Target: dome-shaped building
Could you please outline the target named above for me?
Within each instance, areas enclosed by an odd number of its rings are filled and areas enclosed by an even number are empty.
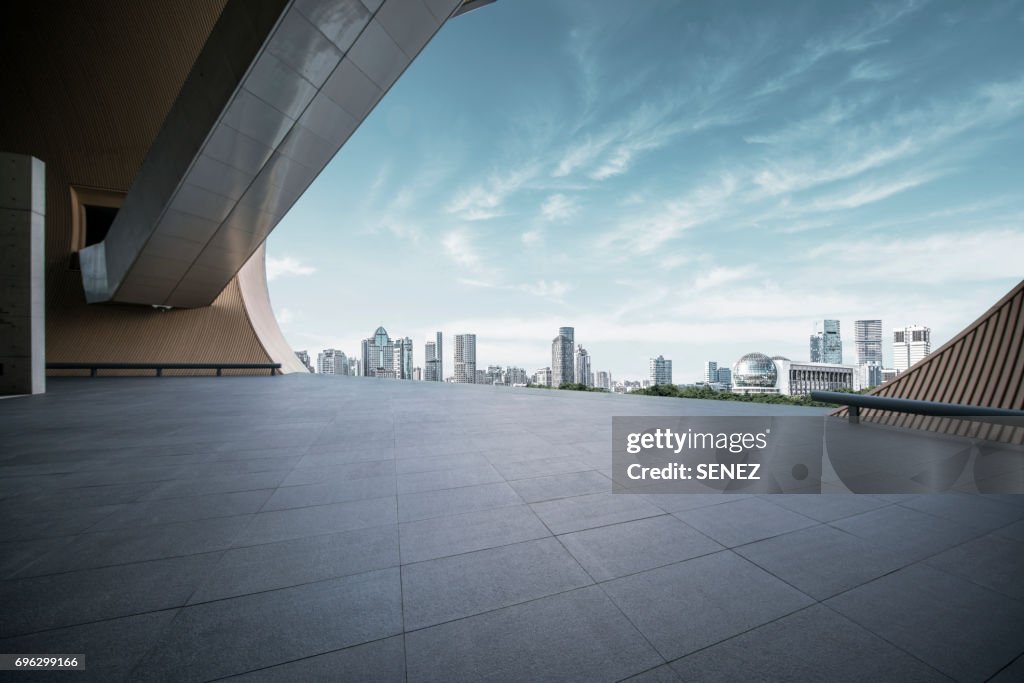
[[[792,360],[788,358],[780,355],[775,355],[770,358],[774,361],[789,361]]]
[[[733,391],[740,394],[761,393],[779,393],[778,384],[778,370],[774,360],[762,353],[754,352],[743,355],[733,366],[732,375]]]

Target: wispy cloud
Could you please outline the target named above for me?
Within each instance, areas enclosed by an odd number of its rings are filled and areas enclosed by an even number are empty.
[[[266,260],[267,281],[272,281],[283,277],[296,276],[307,276],[315,273],[317,269],[313,266],[302,263],[299,259],[290,256],[276,257],[267,255]]]
[[[899,282],[938,285],[1008,279],[1024,278],[1024,268],[1019,255],[1024,253],[1024,232],[1019,229],[981,230],[968,233],[957,231],[905,239],[832,241],[810,250],[808,256],[811,261],[827,255],[835,282],[863,281],[892,283]]]
[[[464,188],[456,194],[446,207],[448,213],[464,220],[472,221],[489,220],[506,214],[505,201],[535,177],[537,173],[536,166],[531,164],[502,173],[495,173],[484,182]]]
[[[524,246],[531,247],[540,244],[543,240],[543,233],[538,229],[533,229],[523,232],[521,235],[521,240]]]
[[[482,258],[472,238],[466,230],[458,229],[449,232],[443,236],[441,242],[447,256],[457,264],[468,269],[473,270],[480,268],[482,264]]]
[[[863,60],[854,65],[850,71],[850,79],[857,81],[885,81],[893,78],[900,72],[897,68],[889,64],[885,64],[874,60]]]
[[[570,284],[557,280],[548,281],[543,279],[532,282],[517,284],[505,284],[485,280],[469,278],[460,278],[458,282],[464,285],[479,288],[497,289],[509,291],[522,292],[557,303],[564,303],[564,296],[574,288]]]
[[[617,229],[600,235],[595,243],[598,248],[621,250],[634,255],[645,255],[653,253],[663,245],[688,230],[720,216],[728,201],[736,192],[738,185],[737,178],[731,174],[723,174],[715,181],[696,187],[680,199],[667,202],[657,207],[653,212],[633,215],[622,221]]]
[[[713,289],[720,286],[739,281],[748,279],[756,272],[753,266],[744,266],[740,267],[717,267],[705,272],[699,274],[696,278],[693,284],[693,290],[698,292]]]
[[[905,17],[921,8],[928,0],[905,0],[901,2],[881,3],[866,7],[855,16],[846,21],[836,22],[840,27],[830,34],[813,38],[806,43],[803,49],[783,72],[765,82],[754,96],[760,96],[778,93],[790,88],[816,66],[834,55],[845,53],[858,53],[888,43],[890,38],[883,32]]]
[[[852,209],[883,200],[907,190],[921,186],[936,178],[937,174],[917,174],[912,176],[900,178],[887,182],[869,182],[850,189],[814,199],[808,206],[816,211],[823,212]]]
[[[545,220],[553,222],[565,221],[580,211],[578,200],[559,193],[551,195],[544,201],[541,207],[541,214]]]

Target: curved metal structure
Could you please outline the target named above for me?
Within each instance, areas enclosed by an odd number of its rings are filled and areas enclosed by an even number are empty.
[[[0,87],[5,95],[5,111],[0,123],[0,151],[38,158],[45,163],[45,232],[46,360],[52,362],[281,362],[285,371],[303,371],[276,324],[267,293],[262,247],[268,234],[450,15],[487,3],[438,0],[170,0],[156,4],[113,0],[88,3],[6,3],[0,11]],[[104,237],[90,241],[88,207],[116,214]]]

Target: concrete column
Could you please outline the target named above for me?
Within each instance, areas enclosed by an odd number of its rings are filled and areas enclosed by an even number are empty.
[[[0,152],[0,395],[44,393],[45,389],[44,247],[45,243],[45,166],[42,161],[30,156]]]

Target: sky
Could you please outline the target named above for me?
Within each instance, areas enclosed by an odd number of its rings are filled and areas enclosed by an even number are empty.
[[[551,342],[561,326],[571,326],[592,358],[592,369],[610,371],[615,380],[645,378],[652,355],[673,359],[675,383],[698,381],[708,360],[730,365],[751,350],[805,361],[816,319],[840,319],[845,362],[854,363],[853,320],[882,318],[886,364],[891,362],[891,329],[915,323],[932,327],[933,350],[976,319],[1024,276],[1024,2],[858,1],[709,2],[500,0],[446,24],[272,233],[267,246],[271,300],[283,332],[294,349],[336,348],[358,357],[361,341],[382,324],[392,337],[412,337],[417,367],[423,364],[423,343],[440,329],[449,369],[455,333],[477,334],[477,367],[515,365],[532,371],[551,364]]]

